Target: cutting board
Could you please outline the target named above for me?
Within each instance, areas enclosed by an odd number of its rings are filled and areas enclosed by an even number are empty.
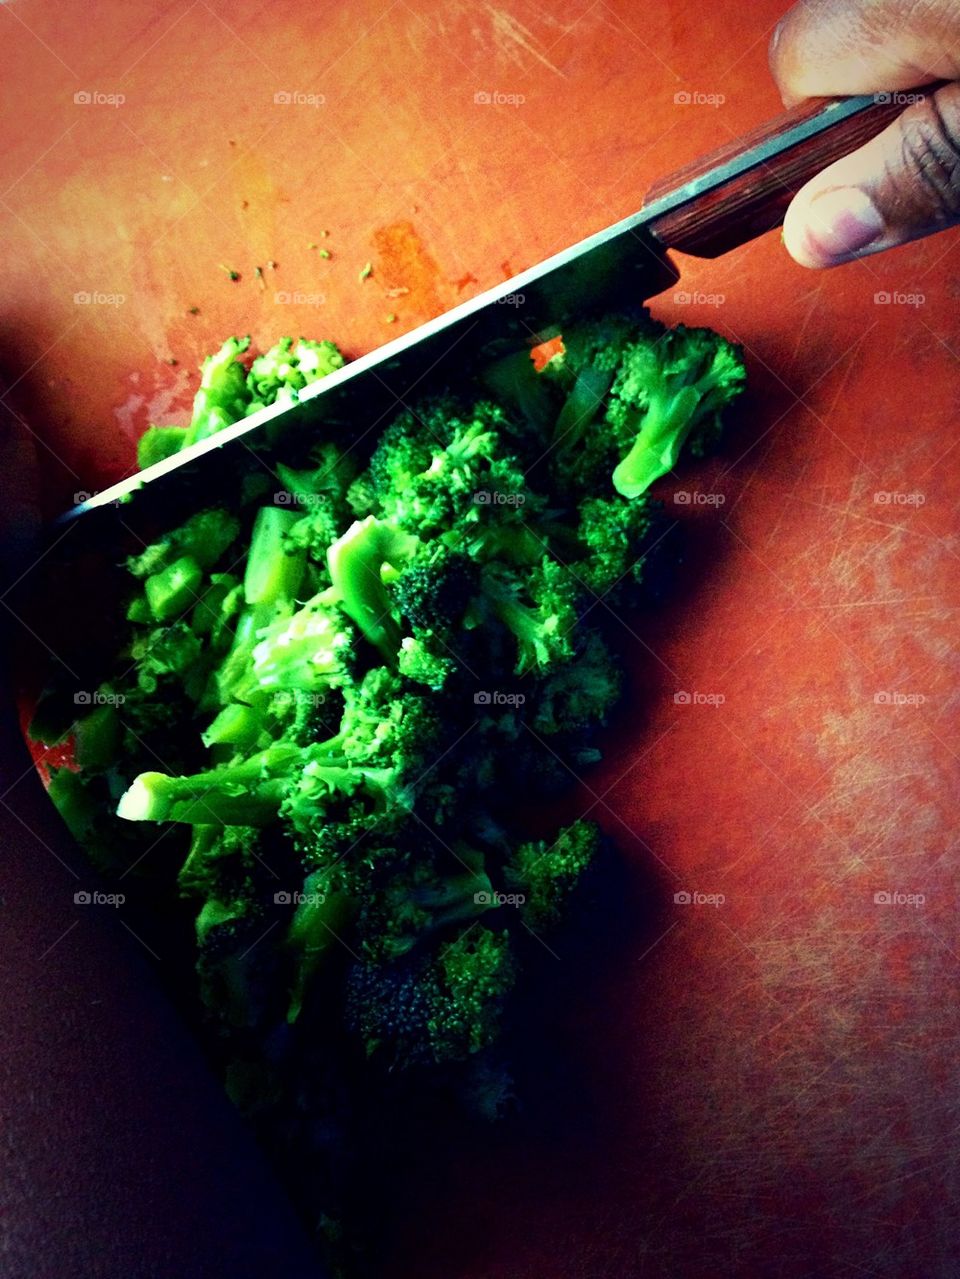
[[[502,1129],[434,1147],[403,1179],[387,1279],[691,1279],[702,1274],[953,1276],[957,1246],[957,1041],[958,611],[960,607],[958,237],[952,234],[823,276],[794,267],[773,235],[712,264],[684,261],[681,286],[652,303],[662,320],[714,326],[745,345],[753,387],[720,458],[690,468],[661,492],[683,535],[684,561],[668,602],[621,619],[634,677],[630,707],[611,732],[606,760],[573,797],[618,841],[629,883],[615,929],[599,922],[591,961],[560,946],[541,1029],[550,1062],[540,1095]],[[41,440],[49,506],[123,476],[146,424],[185,420],[202,356],[236,331],[265,346],[284,333],[333,338],[355,356],[631,211],[652,180],[777,111],[765,50],[780,4],[577,2],[563,9],[436,0],[387,4],[127,3],[105,11],[74,1],[14,0],[0,9],[8,66],[0,94],[9,129],[2,141],[0,356]]]

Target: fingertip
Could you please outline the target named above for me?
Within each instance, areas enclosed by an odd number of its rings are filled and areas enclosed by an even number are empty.
[[[842,264],[873,248],[883,238],[885,231],[884,221],[868,193],[859,187],[842,186],[825,189],[810,186],[801,191],[791,205],[784,220],[783,239],[786,249],[798,264],[813,269],[822,269]]]

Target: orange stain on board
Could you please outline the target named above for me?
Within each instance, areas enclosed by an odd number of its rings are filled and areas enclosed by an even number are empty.
[[[402,299],[404,309],[428,316],[438,315],[446,308],[440,292],[441,279],[439,268],[410,221],[400,221],[380,228],[374,233],[373,240],[378,257],[377,276],[386,289],[402,288],[407,290]]]

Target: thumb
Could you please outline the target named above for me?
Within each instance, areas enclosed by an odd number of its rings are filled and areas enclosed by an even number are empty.
[[[960,222],[960,84],[953,83],[907,107],[899,119],[861,149],[831,165],[803,187],[791,203],[784,221],[784,243],[795,260],[806,267],[828,267],[904,244]]]
[[[905,111],[883,134],[823,171],[797,194],[784,221],[784,242],[794,258],[806,267],[830,266],[907,242],[960,222],[960,86],[952,84],[925,95],[903,94]],[[889,96],[938,79],[960,78],[960,0],[803,0],[780,23],[771,42],[770,67],[788,104],[809,96],[876,92]]]

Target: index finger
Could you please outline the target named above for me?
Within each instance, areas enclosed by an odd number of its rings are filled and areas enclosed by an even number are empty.
[[[906,89],[941,79],[960,78],[960,0],[839,0],[801,0],[781,21],[771,38],[770,67],[787,106],[808,97],[842,95]]]

